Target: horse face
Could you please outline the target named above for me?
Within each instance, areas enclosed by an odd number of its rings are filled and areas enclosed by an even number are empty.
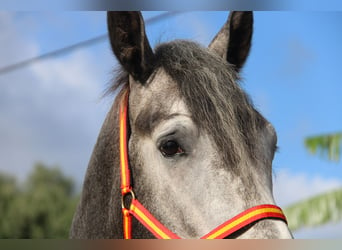
[[[187,238],[202,236],[217,225],[224,220],[223,216],[212,216],[214,211],[219,215],[224,214],[222,204],[227,204],[219,196],[222,179],[216,178],[219,174],[227,178],[221,170],[214,171],[211,166],[218,165],[216,161],[219,157],[213,147],[213,143],[206,133],[203,133],[193,121],[191,114],[177,92],[176,85],[161,68],[156,73],[151,82],[145,83],[149,87],[143,86],[137,87],[133,82],[130,94],[130,114],[131,134],[129,142],[130,161],[134,183],[134,189],[136,193],[152,214],[179,236]]]
[[[109,12],[108,17],[108,25],[112,48],[120,63],[129,75],[129,120],[131,131],[129,139],[129,158],[132,171],[134,190],[138,198],[153,215],[177,235],[186,238],[199,238],[232,217],[250,207],[261,204],[275,204],[272,195],[271,168],[276,142],[276,135],[273,128],[250,104],[247,98],[236,83],[237,75],[248,55],[251,41],[253,16],[251,12],[233,12],[226,23],[211,43],[208,50],[186,42],[171,43],[153,52],[148,43],[141,14],[136,12]],[[234,236],[244,238],[261,238],[292,237],[283,221],[265,220],[258,223]],[[190,94],[196,84],[189,81],[202,81],[207,78],[206,83]],[[168,58],[175,54],[173,61]],[[191,60],[199,63],[186,63]]]

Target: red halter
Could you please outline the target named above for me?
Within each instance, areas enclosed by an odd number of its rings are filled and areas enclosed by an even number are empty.
[[[123,225],[124,239],[131,239],[132,224],[131,220],[132,215],[138,220],[158,239],[179,239],[181,238],[168,229],[157,220],[136,198],[130,182],[130,173],[128,160],[127,143],[127,121],[128,99],[128,91],[125,92],[120,107],[120,155],[121,177],[122,208],[123,218]],[[267,218],[275,218],[280,219],[287,223],[286,218],[281,209],[277,206],[268,204],[253,207],[248,209],[222,224],[201,238],[202,239],[222,239],[228,236],[242,228],[256,221]],[[124,204],[124,197],[129,194],[133,197],[129,208],[126,208]]]

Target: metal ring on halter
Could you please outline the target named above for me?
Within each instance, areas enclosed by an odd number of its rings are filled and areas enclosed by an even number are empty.
[[[135,199],[135,195],[132,189],[130,190],[124,194],[122,194],[121,201],[122,208],[125,209],[129,210],[129,208],[126,208],[124,202],[125,198],[129,193],[131,196],[131,201]],[[130,205],[129,206],[130,208]]]

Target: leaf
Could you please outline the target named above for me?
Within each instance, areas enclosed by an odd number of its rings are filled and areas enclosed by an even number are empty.
[[[312,227],[322,225],[331,222],[336,222],[342,219],[342,188],[337,190],[336,190],[312,197],[312,198],[296,203],[284,209],[284,212],[288,220],[288,223],[291,230],[296,230],[302,227]]]
[[[326,158],[331,161],[339,162],[341,154],[342,134],[342,133],[333,133],[335,134],[331,134],[315,136],[307,137],[305,140],[305,145],[309,152],[313,154],[319,154],[321,158]]]

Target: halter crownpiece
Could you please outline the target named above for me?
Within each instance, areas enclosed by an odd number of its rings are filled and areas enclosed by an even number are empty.
[[[132,239],[132,215],[141,223],[158,239],[180,239],[180,237],[172,232],[156,219],[137,199],[134,193],[131,185],[130,172],[128,160],[127,133],[128,100],[129,92],[127,89],[120,105],[120,161],[122,205],[123,223],[123,233],[124,239]],[[244,211],[217,227],[207,234],[200,238],[203,239],[222,239],[245,227],[246,226],[263,219],[279,219],[287,223],[286,218],[281,209],[277,206],[270,204],[261,205],[255,206]],[[131,196],[131,203],[127,208],[125,205],[125,197],[129,195]]]

